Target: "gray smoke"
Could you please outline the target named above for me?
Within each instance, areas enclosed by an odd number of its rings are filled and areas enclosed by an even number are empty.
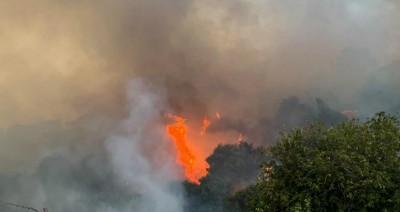
[[[24,169],[21,174],[4,173],[0,178],[1,190],[0,197],[2,201],[37,207],[47,207],[53,211],[136,211],[140,212],[151,211],[183,211],[183,201],[182,192],[179,184],[181,169],[176,163],[175,152],[173,144],[167,137],[162,119],[162,111],[167,110],[162,90],[141,79],[128,80],[127,87],[128,117],[113,127],[103,128],[105,135],[92,137],[94,133],[103,133],[99,131],[93,132],[79,128],[76,124],[66,128],[56,122],[52,122],[30,127],[20,127],[9,131],[2,137],[2,141],[7,141],[7,135],[12,137],[14,141],[25,142],[25,145],[29,145],[29,141],[18,140],[22,138],[12,131],[24,132],[27,136],[30,129],[30,139],[37,137],[56,143],[56,142],[64,142],[59,144],[59,152],[56,148],[46,154],[38,155],[32,155],[32,159],[41,162],[32,168],[32,174],[27,175]],[[0,205],[1,211],[14,211],[10,205]],[[76,134],[81,129],[81,136],[68,138],[69,133]],[[90,147],[86,146],[84,142],[88,142]],[[94,124],[90,120],[87,124]],[[81,141],[75,143],[75,139]],[[38,143],[32,146],[37,147]],[[6,160],[5,164],[10,164]],[[3,171],[7,169],[5,165]]]
[[[387,102],[379,99],[359,98],[371,90],[370,86],[381,87],[386,83],[397,83],[381,77],[391,71],[383,69],[400,60],[399,43],[400,27],[396,20],[400,19],[398,1],[384,0],[325,1],[319,0],[267,0],[263,1],[235,0],[175,0],[171,1],[155,0],[139,0],[61,1],[46,0],[39,2],[26,0],[0,1],[0,23],[4,29],[0,35],[0,62],[2,66],[0,91],[0,127],[5,128],[17,124],[31,124],[53,119],[71,121],[88,113],[99,113],[120,114],[125,103],[123,84],[127,78],[140,76],[167,89],[167,98],[172,108],[184,116],[200,117],[218,112],[236,119],[245,119],[246,124],[254,124],[259,116],[273,117],[282,99],[292,95],[307,100],[321,97],[338,110],[347,109],[357,109],[363,113],[362,107],[371,102],[375,106],[365,111],[366,116],[375,109],[396,107],[396,102]],[[391,97],[389,89],[371,88]],[[370,85],[374,78],[383,79],[378,85]]]
[[[397,94],[400,83],[400,2],[393,0],[339,0],[335,1],[313,0],[135,0],[41,0],[0,0],[0,134],[0,195],[3,200],[40,207],[47,206],[53,211],[138,210],[156,210],[167,206],[181,208],[180,188],[170,181],[176,178],[176,168],[169,154],[173,149],[166,144],[161,121],[162,111],[169,110],[188,119],[193,123],[200,123],[205,116],[214,118],[217,111],[221,114],[221,121],[210,126],[209,134],[218,131],[235,131],[249,134],[249,142],[261,139],[263,144],[273,144],[275,131],[325,117],[327,123],[343,119],[337,111],[359,111],[358,116],[364,117],[381,110],[397,114],[400,109],[400,99]],[[126,80],[141,77],[142,82],[132,84],[126,89]],[[213,143],[203,146],[217,146]]]
[[[106,147],[108,154],[110,154],[113,170],[122,186],[126,186],[128,190],[134,191],[139,188],[142,193],[141,201],[139,202],[138,211],[155,211],[159,212],[164,211],[182,211],[183,206],[182,199],[179,192],[175,194],[170,191],[171,182],[178,180],[181,172],[175,161],[176,161],[171,147],[171,143],[166,136],[165,127],[160,120],[162,116],[162,112],[166,107],[165,103],[158,93],[142,80],[131,80],[128,85],[128,94],[129,116],[124,122],[122,126],[123,134],[114,136],[108,139],[106,143]]]

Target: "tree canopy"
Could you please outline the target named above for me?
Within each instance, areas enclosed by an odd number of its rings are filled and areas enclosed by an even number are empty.
[[[272,160],[265,165],[264,172],[257,184],[237,193],[230,201],[239,208],[245,211],[364,211],[376,210],[381,211],[395,211],[400,209],[400,140],[399,121],[396,117],[380,112],[364,123],[360,123],[354,119],[340,124],[335,127],[326,128],[320,124],[313,124],[281,134],[281,138],[276,145],[270,148]]]
[[[187,192],[187,197],[189,204],[186,209],[186,211],[233,211],[225,204],[225,200],[236,192],[247,187],[249,185],[255,183],[261,171],[260,166],[267,161],[267,157],[265,153],[264,148],[258,147],[257,148],[246,142],[242,142],[238,144],[232,144],[218,145],[212,154],[206,159],[210,166],[208,170],[208,174],[204,177],[200,179],[201,184],[199,185],[187,182],[184,184]]]

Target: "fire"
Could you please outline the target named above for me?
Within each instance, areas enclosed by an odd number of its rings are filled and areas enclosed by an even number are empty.
[[[168,117],[174,118],[175,122],[174,124],[167,125],[167,133],[174,141],[178,151],[177,160],[184,168],[185,173],[185,177],[190,181],[197,184],[200,184],[199,179],[207,174],[206,169],[201,167],[196,166],[196,159],[192,152],[189,148],[187,144],[187,134],[188,128],[185,123],[185,119],[181,117],[168,115]]]
[[[203,125],[200,132],[201,135],[204,135],[207,129],[211,123],[207,118],[204,118],[203,121]]]
[[[220,119],[221,117],[219,113],[220,112],[216,112],[216,115],[217,119]]]
[[[273,169],[273,167],[272,166],[268,166],[264,168],[264,177],[268,177],[272,171]]]
[[[241,134],[243,133],[240,133],[237,140],[238,143],[242,142],[244,139],[243,135]]]

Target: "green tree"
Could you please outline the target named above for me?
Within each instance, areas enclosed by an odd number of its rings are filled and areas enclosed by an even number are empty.
[[[314,124],[285,133],[282,133],[280,141],[270,149],[272,156],[271,162],[266,164],[263,175],[257,184],[237,193],[231,200],[241,209],[247,211],[399,211],[400,201],[400,135],[398,119],[380,112],[363,124],[355,120],[351,120],[340,124],[336,127],[326,128],[319,124]]]

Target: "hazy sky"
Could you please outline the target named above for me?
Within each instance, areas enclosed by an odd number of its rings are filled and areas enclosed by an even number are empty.
[[[339,0],[333,1],[311,0],[174,0],[170,1],[158,0],[92,0],[80,1],[44,0],[40,1],[22,0],[0,0],[0,100],[0,129],[17,124],[31,124],[53,119],[70,121],[89,112],[98,111],[106,113],[120,111],[123,106],[124,83],[129,78],[143,76],[157,84],[166,85],[167,90],[174,90],[174,85],[185,81],[193,86],[200,102],[205,103],[210,111],[224,109],[226,114],[241,116],[251,116],[259,114],[272,114],[281,99],[290,95],[297,95],[309,98],[324,96],[339,108],[359,103],[355,100],[365,86],[372,73],[400,58],[400,23],[399,2],[392,0]]]
[[[189,143],[202,160],[209,155],[219,142],[234,142],[242,129],[255,129],[254,136],[263,135],[277,129],[270,125],[283,98],[297,95],[302,103],[309,103],[319,97],[334,110],[357,109],[361,117],[383,110],[393,113],[400,112],[400,6],[398,0],[109,0],[0,0],[0,188],[0,200],[28,204],[35,207],[49,207],[50,211],[130,211],[135,210],[152,211],[163,210],[166,206],[180,210],[184,204],[181,189],[172,192],[168,184],[180,177],[173,145],[166,135],[163,113],[167,111],[187,118],[188,125],[200,125],[206,116],[215,121],[215,112],[219,112],[227,127],[238,130],[228,137],[226,132],[210,133],[198,140],[192,139]],[[141,193],[143,189],[150,191],[138,199],[130,194]],[[312,111],[311,106],[296,103],[298,107]],[[270,144],[275,141],[271,139],[262,144]],[[264,138],[253,138],[255,142]]]

